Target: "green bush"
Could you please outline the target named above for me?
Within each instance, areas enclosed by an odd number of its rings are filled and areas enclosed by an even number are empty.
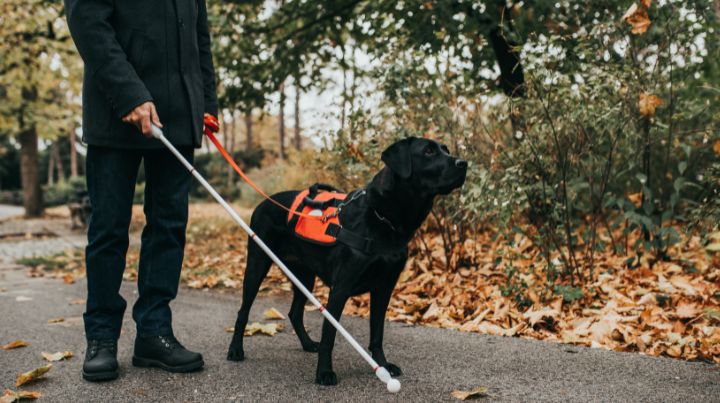
[[[85,177],[79,176],[81,177],[74,177],[64,181],[51,185],[47,185],[43,186],[43,195],[45,206],[54,206],[66,204],[69,202],[77,199],[79,193],[87,191]]]

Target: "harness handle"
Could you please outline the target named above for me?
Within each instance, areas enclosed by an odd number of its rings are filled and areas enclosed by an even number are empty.
[[[303,217],[308,219],[321,220],[321,217],[305,214],[297,211],[293,211],[268,195],[244,173],[230,155],[221,144],[215,136],[212,131],[206,128],[203,132],[215,146],[223,157],[228,163],[240,176],[248,184],[257,192],[267,200],[286,211],[294,215]]]

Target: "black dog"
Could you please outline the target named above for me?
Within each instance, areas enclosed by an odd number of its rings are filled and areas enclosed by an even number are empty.
[[[254,210],[250,225],[260,238],[280,257],[307,288],[312,290],[317,275],[331,290],[326,308],[338,321],[348,298],[367,292],[371,293],[370,318],[370,351],[374,359],[394,376],[402,374],[400,368],[386,360],[382,345],[385,314],[395,285],[408,257],[407,244],[428,214],[437,195],[445,195],[464,184],[468,162],[449,155],[447,147],[431,140],[416,138],[407,138],[393,144],[382,153],[382,160],[386,166],[373,179],[363,192],[352,192],[346,200],[354,199],[341,209],[340,218],[343,227],[372,241],[378,248],[369,253],[340,243],[330,246],[317,245],[298,238],[287,224],[287,213],[268,201],[262,203]],[[250,309],[262,282],[271,267],[271,259],[253,242],[249,242],[247,266],[243,286],[243,302],[237,316],[234,333],[227,358],[233,361],[244,360],[243,335],[248,319]],[[328,321],[324,321],[320,343],[313,341],[304,329],[303,318],[306,297],[294,286],[294,296],[289,314],[289,318],[304,350],[319,353],[315,383],[334,386],[338,380],[332,368],[332,352],[336,330]],[[289,208],[299,191],[286,191],[272,197]]]

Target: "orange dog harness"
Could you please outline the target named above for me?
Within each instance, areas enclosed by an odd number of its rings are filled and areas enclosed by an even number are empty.
[[[297,195],[292,204],[287,217],[288,224],[293,230],[296,236],[306,241],[322,245],[333,245],[339,242],[369,254],[374,251],[372,240],[361,236],[343,228],[340,219],[340,213],[342,208],[365,194],[365,190],[358,190],[348,195],[328,185],[320,184],[315,184]]]
[[[330,225],[340,226],[338,204],[348,196],[333,189],[321,188],[326,191],[317,192],[318,184],[314,186],[299,193],[296,197],[292,205],[288,214],[288,225],[294,225],[294,231],[297,236],[305,240],[325,245],[334,245],[337,241],[336,237],[332,236],[327,233]],[[303,215],[292,214],[296,211]],[[316,217],[321,219],[314,219],[310,217]]]

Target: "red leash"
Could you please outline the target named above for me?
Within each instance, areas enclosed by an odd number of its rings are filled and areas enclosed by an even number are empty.
[[[219,124],[216,117],[206,113],[204,116],[204,133],[215,146],[223,157],[234,170],[239,174],[242,179],[267,200],[292,214],[306,218],[321,220],[322,217],[305,214],[297,211],[293,211],[268,195],[243,172],[231,156],[226,150],[215,136],[214,133],[217,133],[219,129]]]

